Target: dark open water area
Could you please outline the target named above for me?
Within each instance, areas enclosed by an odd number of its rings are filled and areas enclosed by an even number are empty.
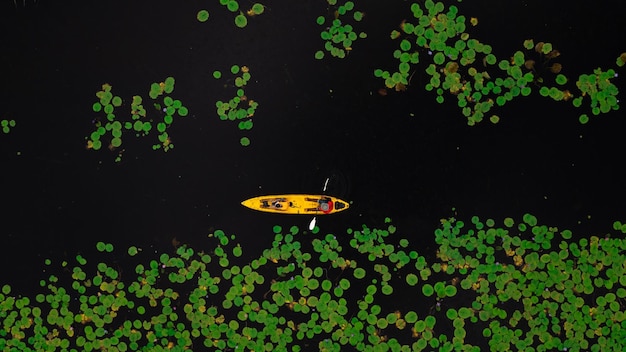
[[[91,2],[5,1],[1,3],[0,66],[0,120],[15,120],[9,133],[0,133],[1,186],[2,190],[0,285],[12,285],[11,294],[34,297],[41,289],[38,282],[53,272],[62,277],[63,269],[46,269],[44,259],[73,264],[78,253],[95,263],[107,257],[95,250],[98,241],[115,245],[117,265],[128,273],[126,248],[135,245],[158,260],[160,253],[173,253],[180,244],[208,253],[214,249],[206,237],[219,228],[242,244],[244,261],[262,256],[263,249],[272,247],[274,225],[301,228],[298,240],[308,244],[330,232],[347,250],[351,236],[346,229],[387,228],[387,216],[398,231],[390,236],[409,240],[409,249],[436,262],[435,230],[442,226],[441,220],[453,217],[468,224],[473,215],[500,223],[508,216],[520,223],[524,214],[533,214],[540,224],[571,230],[575,239],[606,235],[617,221],[626,221],[626,164],[623,159],[626,119],[623,107],[598,116],[592,115],[588,98],[579,109],[570,103],[541,96],[537,84],[529,97],[517,96],[503,106],[494,105],[482,122],[470,127],[454,95],[445,92],[443,104],[436,101],[437,93],[423,89],[431,78],[424,70],[434,60],[425,48],[417,48],[421,61],[411,66],[411,80],[404,91],[396,91],[373,73],[377,69],[397,71],[398,61],[393,55],[403,37],[392,41],[389,34],[404,20],[418,24],[411,11],[411,1],[358,1],[343,19],[368,37],[355,40],[345,58],[334,57],[328,52],[319,60],[314,53],[325,48],[320,32],[330,26],[336,7],[325,1],[264,2],[264,13],[250,17],[245,28],[235,26],[235,15],[248,11],[254,3],[241,1],[235,13],[217,1]],[[623,26],[624,8],[614,8],[614,2],[538,2],[516,1],[445,1],[467,17],[467,33],[492,47],[497,60],[510,58],[519,49],[537,61],[538,70],[548,86],[554,86],[555,73],[540,65],[545,56],[523,48],[524,40],[549,42],[562,54],[551,61],[561,63],[569,91],[579,96],[575,81],[580,74],[613,68],[618,75],[610,80],[620,91],[617,98],[622,105],[625,70],[616,66],[616,59],[626,48]],[[106,116],[91,109],[103,84],[112,85],[111,92],[124,100],[115,115],[127,121],[133,95],[142,95],[148,115],[161,117],[148,96],[152,82],[163,82],[168,77],[176,78],[172,98],[179,99],[189,112],[185,117],[176,116],[167,131],[175,147],[167,152],[151,149],[157,139],[155,131],[141,138],[128,131],[116,151],[87,149],[87,139]],[[308,233],[309,217],[267,214],[247,209],[239,202],[263,194],[319,193],[327,176],[332,179],[330,193],[351,202],[350,210],[318,218],[319,234]],[[245,86],[245,96],[258,102],[251,130],[239,130],[236,121],[221,121],[216,111],[216,101],[227,101],[237,93],[231,66],[248,67],[251,78]],[[396,287],[399,303],[420,307],[420,299]],[[486,69],[478,59],[474,66],[498,75],[497,64]],[[477,345],[489,350],[487,341],[468,333]],[[211,14],[205,23],[195,18],[202,8]],[[354,21],[352,13],[357,10],[365,14],[362,21]],[[578,122],[582,112],[591,116],[587,124]],[[319,15],[327,17],[324,26],[315,23]],[[249,147],[239,144],[244,135],[250,139]],[[494,113],[501,119],[495,124],[488,120]],[[316,342],[301,350],[319,350]],[[355,306],[360,293],[349,295]],[[468,23],[471,17],[479,19],[476,27]],[[358,348],[346,343],[342,350]]]

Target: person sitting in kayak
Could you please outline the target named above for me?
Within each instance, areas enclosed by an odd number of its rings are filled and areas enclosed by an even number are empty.
[[[287,209],[286,208],[284,204],[281,203],[288,201],[287,200],[286,198],[275,198],[273,199],[265,199],[261,201],[261,207],[265,208],[269,208],[283,211]]]
[[[305,210],[312,212],[320,212],[320,211],[326,214],[332,212],[333,208],[333,203],[331,198],[327,197],[323,197],[319,199],[311,198],[305,198],[307,201],[316,202],[319,204],[316,208],[308,208]]]

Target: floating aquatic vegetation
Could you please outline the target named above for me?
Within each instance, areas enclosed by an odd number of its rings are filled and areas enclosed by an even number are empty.
[[[265,10],[265,6],[259,3],[255,3],[244,13],[241,9],[238,1],[234,0],[220,0],[220,4],[226,7],[229,11],[233,13],[237,13],[234,19],[234,22],[237,27],[242,28],[246,27],[248,23],[248,17],[254,17],[262,14]],[[196,17],[198,21],[202,22],[206,22],[209,18],[209,12],[204,9],[197,11]]]
[[[96,130],[91,133],[87,140],[87,149],[99,150],[103,147],[102,138],[107,132],[111,132],[111,139],[108,146],[110,150],[120,147],[122,143],[121,134],[122,136],[122,126],[120,122],[116,120],[116,116],[114,113],[115,108],[121,106],[122,102],[121,98],[112,94],[111,90],[112,86],[106,83],[102,85],[102,89],[96,93],[96,96],[99,100],[92,105],[92,110],[96,113],[104,112],[106,119],[98,118],[94,120],[95,124]],[[121,152],[118,156],[117,161],[121,160]]]
[[[237,12],[239,9],[239,5],[237,1],[235,0],[230,0],[228,1],[221,1],[222,4],[226,3],[225,4],[225,5],[231,13],[232,12]]]
[[[197,12],[197,20],[200,22],[206,22],[209,18],[210,15],[208,11],[204,9]]]
[[[251,143],[250,142],[249,138],[244,136],[245,137],[241,137],[240,142],[241,145],[243,146],[247,146]]]
[[[581,74],[575,84],[581,92],[581,96],[572,99],[572,104],[576,107],[581,106],[582,100],[588,97],[590,101],[589,106],[593,115],[597,115],[619,109],[619,101],[617,97],[619,91],[616,85],[611,82],[618,74],[612,69],[604,71],[600,68],[596,68],[592,74]],[[583,117],[584,113],[580,117],[581,123],[583,123]]]
[[[265,6],[259,3],[256,3],[252,5],[252,7],[245,13],[249,16],[254,16],[262,14],[265,10]]]
[[[239,121],[238,128],[243,131],[248,131],[252,129],[253,125],[253,117],[258,106],[257,102],[248,98],[245,93],[244,89],[251,77],[248,66],[232,65],[230,71],[234,77],[233,84],[236,89],[236,93],[234,97],[230,98],[228,102],[220,101],[216,102],[217,113],[221,120]],[[250,138],[243,136],[240,140],[240,145],[245,146],[250,145]],[[213,72],[213,77],[217,79],[222,78],[222,73],[217,70]]]
[[[530,39],[523,42],[524,51],[518,50],[508,60],[499,60],[492,52],[492,47],[472,38],[467,31],[466,17],[453,4],[446,9],[442,2],[426,0],[423,6],[413,2],[411,9],[414,20],[401,22],[398,30],[392,30],[390,39],[399,41],[399,48],[393,52],[393,57],[399,61],[397,70],[392,72],[378,68],[373,73],[384,81],[385,88],[381,88],[382,95],[387,95],[387,88],[402,92],[410,85],[412,76],[416,72],[413,66],[426,58],[431,61],[424,70],[430,77],[425,89],[436,93],[436,101],[442,104],[445,100],[444,94],[451,94],[470,125],[474,125],[490,114],[494,105],[502,106],[516,97],[531,95],[533,86],[539,86],[540,95],[559,101],[571,100],[575,107],[580,107],[583,97],[589,96],[591,111],[594,115],[618,109],[617,88],[610,81],[615,74],[613,70],[603,71],[597,68],[592,75],[581,75],[575,85],[581,92],[579,97],[564,87],[569,81],[562,73],[562,64],[553,61],[560,56],[560,52],[552,47],[552,43],[536,42]],[[554,77],[556,86],[545,86],[546,75],[549,71]],[[624,66],[626,55],[620,55],[616,62],[618,66]],[[500,117],[492,114],[489,118],[492,123],[499,123]],[[473,26],[478,25],[478,19],[472,18],[469,23]]]
[[[12,120],[3,119],[1,120],[0,121],[0,127],[2,127],[2,131],[3,133],[8,134],[10,131],[12,127],[13,129],[16,125],[16,124],[15,120],[11,119]]]
[[[325,29],[319,34],[324,41],[324,50],[318,50],[314,55],[316,59],[322,59],[326,52],[337,58],[344,58],[352,49],[353,43],[360,39],[366,38],[367,34],[364,32],[357,33],[349,22],[350,21],[360,22],[364,18],[364,13],[354,9],[354,3],[351,1],[346,1],[343,5],[339,5],[336,0],[327,0],[329,7],[329,15],[325,16],[318,16],[316,20],[317,24],[321,26],[326,25]],[[351,20],[349,15],[352,12]]]
[[[246,17],[242,12],[235,17],[235,23],[237,27],[242,28],[246,26],[247,26],[247,19]]]
[[[328,234],[312,236],[294,226],[287,230],[274,225],[272,246],[252,256],[234,241],[236,237],[218,229],[208,236],[207,252],[180,245],[174,252],[158,254],[131,245],[125,253],[117,253],[112,243],[97,242],[100,259],[91,261],[78,254],[73,263],[45,260],[46,272],[53,273],[39,283],[42,291],[31,297],[18,294],[6,283],[0,291],[0,314],[3,318],[0,346],[8,350],[133,350],[188,349],[199,346],[222,350],[301,350],[316,344],[320,350],[497,350],[620,350],[624,349],[626,282],[624,272],[626,223],[613,222],[613,234],[575,239],[572,232],[540,224],[534,215],[526,214],[518,221],[506,217],[501,224],[473,217],[467,222],[446,218],[434,234],[438,249],[435,262],[429,263],[401,236],[389,220],[384,228],[361,227],[341,235]],[[397,295],[415,297],[415,301],[397,300]]]
[[[174,89],[175,79],[169,76],[165,81],[152,83],[148,95],[153,100],[152,104],[156,111],[148,116],[143,104],[143,98],[137,95],[132,97],[130,108],[130,119],[126,116],[120,118],[115,113],[115,109],[124,105],[121,97],[112,95],[112,86],[104,83],[101,90],[95,94],[100,99],[92,105],[92,110],[96,113],[104,113],[106,118],[96,117],[94,121],[96,129],[87,138],[87,149],[100,150],[103,145],[103,137],[110,131],[111,137],[108,147],[111,151],[119,150],[115,162],[121,161],[124,149],[120,150],[122,143],[122,135],[124,131],[134,133],[136,137],[147,136],[156,127],[159,143],[153,145],[152,150],[162,149],[167,152],[174,147],[168,134],[167,130],[173,122],[175,115],[183,117],[188,115],[188,110],[180,100],[174,99],[170,96]],[[157,116],[161,117],[161,121],[157,120]]]
[[[616,61],[616,65],[619,67],[623,67],[626,63],[626,52],[622,53],[617,57]]]

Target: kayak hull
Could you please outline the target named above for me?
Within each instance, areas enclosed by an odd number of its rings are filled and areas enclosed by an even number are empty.
[[[287,194],[283,195],[269,195],[256,197],[245,200],[241,204],[251,209],[264,212],[283,214],[316,215],[322,215],[331,214],[343,211],[349,208],[349,203],[345,201],[335,197],[323,195],[299,194]]]

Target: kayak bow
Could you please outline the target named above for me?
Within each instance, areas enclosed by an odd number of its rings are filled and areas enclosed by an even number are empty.
[[[265,212],[287,214],[322,215],[336,213],[349,208],[348,202],[335,197],[323,195],[292,194],[286,195],[270,195],[251,198],[244,201],[241,204],[251,209]]]

